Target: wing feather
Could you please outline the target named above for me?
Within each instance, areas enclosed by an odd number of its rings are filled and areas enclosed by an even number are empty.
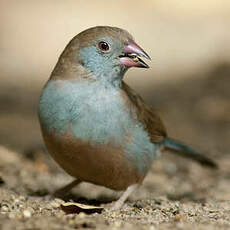
[[[145,127],[150,137],[152,142],[161,142],[167,135],[167,133],[164,125],[157,113],[149,106],[147,105],[139,95],[124,82],[122,82],[122,88],[121,88],[123,91],[127,96],[131,107],[135,107],[137,116],[139,120]]]

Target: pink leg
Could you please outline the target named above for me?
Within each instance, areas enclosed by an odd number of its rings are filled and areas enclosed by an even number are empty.
[[[115,204],[112,209],[112,210],[116,210],[120,209],[123,205],[124,203],[134,190],[137,189],[138,185],[139,187],[139,184],[135,184],[130,186],[129,186],[119,199],[120,200],[117,200]]]

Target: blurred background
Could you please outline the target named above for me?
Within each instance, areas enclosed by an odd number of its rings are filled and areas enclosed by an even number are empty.
[[[168,129],[169,135],[180,139],[215,156],[229,153],[230,141],[230,0],[173,0],[160,0],[126,1],[122,0],[112,1],[50,0],[0,0],[0,144],[20,152],[27,150],[42,143],[37,116],[37,105],[40,92],[56,63],[59,55],[71,38],[86,28],[98,25],[107,25],[120,27],[129,31],[152,58],[149,64],[151,68],[147,70],[139,69],[131,69],[124,79],[149,103],[153,105],[159,112]]]

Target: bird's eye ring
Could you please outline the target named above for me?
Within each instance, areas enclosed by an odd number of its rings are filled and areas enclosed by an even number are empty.
[[[103,41],[102,41],[98,43],[98,46],[100,50],[104,51],[108,51],[110,49],[109,44]]]

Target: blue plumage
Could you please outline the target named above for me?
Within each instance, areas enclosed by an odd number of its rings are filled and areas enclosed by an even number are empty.
[[[120,97],[120,89],[110,84],[106,84],[100,81],[95,81],[91,82],[85,81],[65,81],[59,80],[57,81],[50,81],[43,91],[40,101],[40,108],[39,112],[42,125],[47,132],[55,132],[64,135],[68,130],[77,139],[89,142],[94,145],[106,145],[110,143],[115,147],[123,147],[125,156],[139,169],[140,173],[144,173],[147,171],[151,162],[156,156],[156,145],[152,143],[144,127],[133,114],[135,114],[134,108],[127,108],[124,99]],[[147,159],[145,163],[144,159]]]

